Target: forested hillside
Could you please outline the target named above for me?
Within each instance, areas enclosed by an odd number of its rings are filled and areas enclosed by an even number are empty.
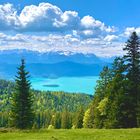
[[[34,98],[34,105],[33,107],[35,111],[36,115],[36,122],[38,122],[38,117],[40,118],[40,122],[41,124],[39,124],[38,127],[42,127],[44,124],[43,119],[41,123],[41,119],[40,116],[41,116],[48,120],[47,125],[48,126],[50,125],[52,118],[53,115],[59,113],[61,114],[66,111],[71,114],[71,117],[78,111],[81,106],[82,106],[84,110],[89,106],[91,102],[93,97],[90,95],[73,93],[69,94],[70,93],[58,92],[53,92],[47,91],[49,92],[41,91],[31,90],[32,93]],[[0,80],[0,127],[8,126],[9,124],[8,120],[10,109],[10,103],[12,94],[14,91],[15,84],[12,82],[11,82],[4,80]],[[47,115],[48,117],[45,116]],[[71,124],[72,126],[72,121]],[[36,124],[37,126],[37,123]]]

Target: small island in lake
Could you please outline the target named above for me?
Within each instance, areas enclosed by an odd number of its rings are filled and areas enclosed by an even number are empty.
[[[59,85],[55,84],[46,84],[42,86],[46,87],[59,87]]]

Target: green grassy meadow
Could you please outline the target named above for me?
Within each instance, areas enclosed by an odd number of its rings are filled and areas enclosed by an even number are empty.
[[[24,131],[20,131],[16,130],[15,131],[11,130],[11,131],[4,130],[0,130],[0,140],[140,140],[140,129],[116,129],[112,130],[106,129],[96,130],[98,129],[88,129],[64,130],[47,130],[43,129],[45,130]]]

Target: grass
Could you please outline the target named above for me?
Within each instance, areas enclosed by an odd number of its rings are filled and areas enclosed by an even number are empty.
[[[93,129],[69,130],[47,130],[43,129],[45,130],[27,131],[20,131],[16,130],[12,131],[8,130],[9,131],[4,130],[0,130],[0,140],[140,140],[140,129],[124,129],[108,130],[103,129],[101,130]]]

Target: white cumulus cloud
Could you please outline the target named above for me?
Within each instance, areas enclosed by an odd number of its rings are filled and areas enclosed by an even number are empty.
[[[38,6],[34,5],[26,6],[22,9],[20,13],[16,10],[12,4],[10,4],[0,5],[0,21],[1,27],[0,25],[0,30],[9,30],[9,29],[17,31],[32,32],[73,32],[73,30],[77,30],[78,35],[88,36],[86,37],[98,36],[101,34],[106,34],[114,31],[114,27],[107,26],[99,20],[95,20],[92,16],[85,16],[81,19],[76,11],[63,11],[58,7],[49,3],[40,3]]]

